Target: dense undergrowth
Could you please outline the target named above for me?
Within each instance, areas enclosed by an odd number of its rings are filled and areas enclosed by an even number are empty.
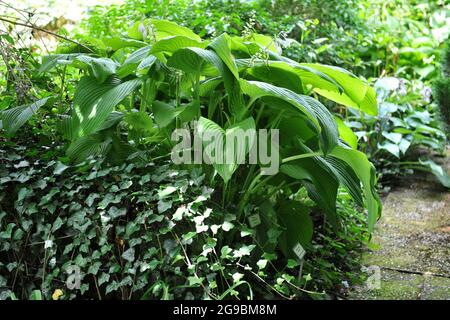
[[[450,8],[440,1],[419,2],[337,1],[151,1],[128,0],[122,6],[94,7],[76,32],[64,35],[81,43],[62,42],[50,55],[41,54],[39,48],[22,48],[12,32],[0,34],[5,79],[1,81],[0,189],[0,299],[81,299],[202,299],[301,298],[326,299],[346,296],[349,285],[364,281],[358,261],[361,250],[369,244],[370,232],[381,212],[377,180],[388,187],[398,176],[420,170],[433,173],[445,188],[450,186],[448,174],[428,157],[431,152],[442,156],[446,146],[446,132],[441,118],[446,116],[445,85],[448,81],[443,44],[449,33]],[[238,129],[280,129],[280,172],[272,176],[262,175],[266,163],[249,164],[173,165],[169,155],[176,142],[170,139],[173,129],[186,128],[192,134],[209,131],[224,137]],[[297,243],[307,252],[303,260],[296,255]],[[80,288],[68,286],[67,280],[79,280]],[[248,145],[238,151],[245,155],[251,151]],[[431,87],[438,76],[435,86],[440,93],[432,93]],[[427,154],[419,157],[417,151],[425,148]]]
[[[319,223],[299,279],[299,262],[291,259],[285,260],[277,253],[267,253],[256,240],[256,232],[244,223],[240,223],[232,213],[227,213],[210,201],[214,190],[207,186],[204,173],[200,169],[188,171],[177,168],[166,162],[132,162],[118,166],[109,166],[96,159],[69,166],[64,165],[45,149],[39,147],[36,155],[30,155],[24,147],[11,145],[3,149],[0,157],[2,166],[1,179],[2,191],[0,222],[7,227],[0,234],[2,241],[0,252],[3,261],[0,266],[2,286],[1,297],[30,298],[37,288],[45,299],[62,290],[64,299],[82,298],[107,299],[171,299],[278,298],[292,298],[300,294],[322,299],[346,294],[345,284],[360,280],[352,273],[359,268],[356,261],[363,239],[367,238],[364,217],[348,205],[351,201],[345,192],[341,192],[338,201],[338,212],[347,226],[337,234],[324,224],[320,215],[313,215],[313,219]],[[68,290],[66,286],[69,276],[80,273],[80,287]],[[224,240],[234,229],[240,233],[240,239],[229,245],[222,245]],[[16,212],[14,217],[7,212]],[[80,269],[67,269],[73,266]]]

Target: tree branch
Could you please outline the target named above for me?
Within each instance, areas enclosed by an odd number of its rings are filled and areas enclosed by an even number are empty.
[[[15,25],[23,26],[49,34],[57,38],[73,43],[82,47],[91,52],[95,52],[93,50],[86,46],[76,41],[60,35],[48,30],[38,27],[34,25],[21,22],[14,21],[1,17],[0,16],[0,21],[2,21]]]

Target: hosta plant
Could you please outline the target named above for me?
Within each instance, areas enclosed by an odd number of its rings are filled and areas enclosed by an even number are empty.
[[[258,213],[260,222],[256,227],[258,243],[263,251],[272,252],[279,249],[288,257],[294,257],[292,248],[299,243],[308,250],[312,234],[311,210],[301,204],[300,199],[311,198],[328,223],[338,230],[341,224],[336,212],[336,198],[339,187],[346,188],[358,206],[366,208],[369,228],[373,227],[381,212],[381,206],[376,187],[377,180],[374,168],[364,153],[358,151],[347,126],[321,103],[324,98],[371,115],[377,115],[377,103],[374,89],[354,75],[338,67],[308,63],[299,63],[284,57],[275,39],[259,34],[249,34],[239,37],[223,34],[213,39],[204,40],[187,28],[162,20],[146,19],[133,24],[125,35],[102,38],[94,53],[82,53],[66,48],[64,53],[48,56],[43,62],[40,72],[53,72],[55,66],[81,69],[81,77],[76,88],[70,110],[61,116],[59,128],[68,141],[67,156],[74,161],[82,161],[88,157],[103,154],[113,163],[138,157],[147,149],[155,158],[168,157],[176,141],[171,140],[173,129],[186,127],[193,120],[197,120],[196,132],[210,130],[222,136],[235,129],[279,129],[279,173],[265,176],[261,164],[217,163],[203,165],[209,180],[216,190],[213,200],[218,207],[236,216],[237,221],[245,223],[248,217]],[[232,233],[224,242],[232,242],[238,235]],[[247,146],[237,151],[246,154],[251,149]],[[7,123],[15,123],[11,116]]]

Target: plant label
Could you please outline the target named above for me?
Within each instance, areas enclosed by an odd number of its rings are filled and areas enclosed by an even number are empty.
[[[253,228],[259,225],[260,223],[261,225],[261,220],[259,214],[255,214],[251,216],[248,219],[250,227]]]
[[[293,251],[299,259],[300,260],[302,260],[306,252],[300,243],[298,243],[293,247]]]

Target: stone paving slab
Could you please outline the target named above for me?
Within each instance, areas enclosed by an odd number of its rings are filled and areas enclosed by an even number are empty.
[[[377,229],[373,238],[373,242],[380,245],[380,250],[368,252],[364,258],[365,264],[404,269],[417,272],[431,272],[450,276],[450,192],[438,192],[426,189],[416,189],[413,184],[411,188],[392,191],[384,201],[383,216],[377,225]]]
[[[425,299],[450,300],[450,192],[444,189],[434,182],[432,177],[424,175],[422,180],[419,175],[401,184],[404,186],[392,190],[383,201],[383,216],[378,222],[373,237],[373,243],[379,246],[380,250],[369,250],[363,257],[363,264],[368,267],[378,268],[380,276],[380,288],[368,290],[367,286],[357,287],[350,295],[349,299],[385,299],[389,300],[410,299]],[[449,169],[450,160],[448,156],[443,165]]]

